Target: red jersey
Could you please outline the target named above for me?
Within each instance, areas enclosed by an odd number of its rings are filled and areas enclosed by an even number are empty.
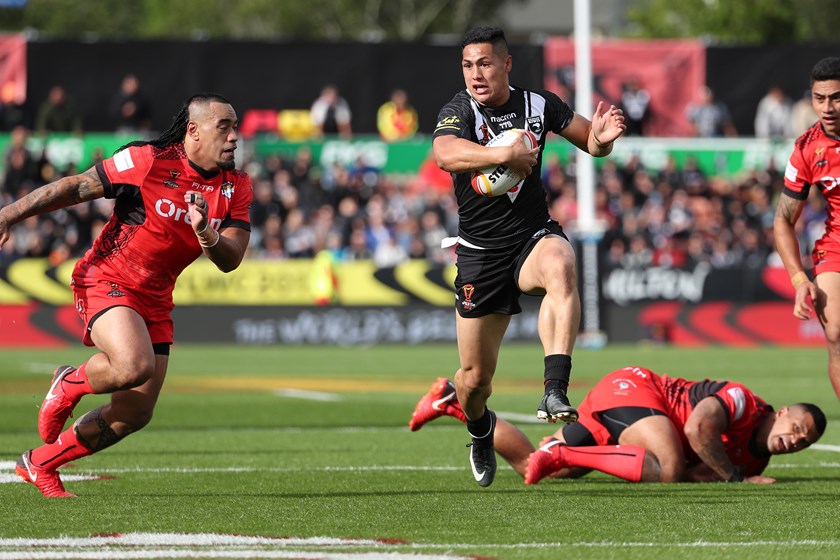
[[[826,201],[827,220],[825,232],[821,240],[840,244],[840,187],[840,140],[827,136],[818,121],[795,141],[794,149],[787,163],[784,178],[784,193],[798,200],[807,200],[811,185],[817,185]]]
[[[579,407],[580,421],[592,434],[599,445],[615,444],[606,428],[600,425],[598,413],[612,408],[631,407],[648,407],[666,413],[680,435],[688,466],[700,464],[700,459],[691,449],[684,432],[685,425],[696,404],[707,397],[715,397],[721,404],[728,415],[728,426],[722,438],[727,455],[746,477],[761,473],[769,462],[769,456],[755,456],[750,449],[751,439],[755,431],[773,411],[772,407],[740,383],[708,380],[692,381],[660,375],[641,367],[626,367],[608,374],[590,392]]]
[[[184,195],[188,190],[200,191],[207,201],[210,226],[216,229],[236,227],[250,231],[249,207],[252,200],[251,182],[247,174],[237,170],[209,173],[194,166],[188,159],[182,143],[161,149],[149,145],[126,148],[95,166],[105,190],[105,197],[115,199],[114,213],[84,257],[77,263],[73,273],[74,281],[86,284],[105,280],[130,290],[136,290],[162,302],[170,302],[176,279],[182,271],[203,253],[191,224]]]
[[[710,396],[715,397],[723,406],[729,421],[722,438],[727,456],[745,477],[760,474],[768,464],[770,456],[755,456],[750,449],[751,438],[756,430],[773,411],[772,407],[742,384],[734,382],[705,380],[696,382],[654,374],[668,405],[666,412],[674,423],[682,437],[687,461],[690,466],[702,462],[689,446],[684,434],[684,427],[696,404],[703,399]]]

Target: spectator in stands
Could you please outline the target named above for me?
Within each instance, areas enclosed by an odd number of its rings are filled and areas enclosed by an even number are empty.
[[[777,139],[791,137],[791,103],[780,86],[774,85],[768,91],[758,104],[754,122],[755,134],[756,138]]]
[[[59,132],[82,134],[82,118],[80,113],[67,95],[64,88],[60,85],[54,85],[49,92],[48,97],[40,107],[36,120],[36,131],[40,134]]]
[[[298,208],[292,208],[287,216],[283,229],[283,236],[285,240],[285,250],[290,258],[310,258],[314,256],[315,237],[311,227],[307,222],[306,218],[302,210]]]
[[[341,251],[341,260],[347,261],[370,260],[374,257],[367,245],[367,238],[366,233],[363,227],[354,227],[351,231],[348,245]]]
[[[421,227],[421,233],[426,256],[433,264],[443,265],[451,263],[453,259],[452,249],[442,249],[441,243],[449,234],[441,223],[440,213],[433,209],[428,209],[423,212],[420,223]]]
[[[409,139],[416,133],[418,126],[418,116],[416,110],[409,104],[407,93],[401,89],[397,89],[392,92],[390,99],[379,107],[377,114],[377,128],[383,140],[390,142]]]
[[[17,93],[17,85],[12,80],[4,84],[0,90],[0,131],[10,131],[19,126],[27,127],[28,123],[27,114],[22,103],[16,99]]]
[[[629,246],[629,250],[625,256],[623,264],[625,268],[631,268],[644,269],[652,265],[653,259],[653,252],[650,248],[648,241],[644,234],[636,232],[630,240]]]
[[[352,116],[351,110],[347,101],[339,95],[338,89],[333,85],[328,85],[322,89],[321,93],[311,106],[310,115],[317,137],[337,134],[343,138],[348,139],[352,136],[351,120]]]
[[[257,257],[265,259],[273,259],[288,258],[289,256],[286,250],[282,221],[279,215],[273,214],[268,216],[261,230],[255,253]]]
[[[11,131],[9,143],[4,159],[5,170],[2,194],[0,198],[0,206],[5,206],[35,189],[38,176],[38,165],[26,147],[28,132],[23,126],[17,126]]]
[[[389,235],[379,242],[373,254],[373,260],[377,268],[386,268],[393,267],[408,259],[408,254],[404,247],[401,246],[394,235]]]
[[[625,134],[635,136],[643,136],[646,125],[649,118],[651,97],[649,92],[642,87],[638,78],[632,77],[624,85],[620,105],[624,112],[627,129]]]
[[[793,104],[791,112],[791,135],[795,138],[801,135],[812,126],[818,120],[818,116],[813,107],[811,90],[809,88],[803,93],[802,97]]]
[[[262,228],[268,220],[270,216],[285,216],[286,212],[275,193],[270,180],[264,178],[256,180],[253,184],[254,198],[250,210],[251,225],[255,228]]]
[[[152,130],[151,116],[151,110],[149,102],[141,89],[140,80],[133,74],[128,74],[123,77],[119,88],[111,100],[110,112],[114,122],[116,131],[122,133],[135,133]]]
[[[313,180],[312,173],[315,166],[313,160],[312,151],[309,146],[302,146],[295,152],[294,159],[288,164],[288,170],[290,173],[290,181],[294,186],[300,190],[304,190],[312,186]]]
[[[693,126],[698,137],[736,136],[737,132],[731,118],[729,110],[723,102],[716,101],[714,93],[710,88],[704,86],[699,91],[697,100],[686,108],[686,117]]]

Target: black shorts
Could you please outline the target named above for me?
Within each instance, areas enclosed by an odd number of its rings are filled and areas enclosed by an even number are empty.
[[[561,227],[556,221],[549,221],[530,237],[515,245],[498,249],[473,249],[460,244],[456,247],[457,263],[457,273],[455,281],[456,297],[456,309],[461,316],[467,318],[475,318],[495,313],[508,315],[519,314],[522,310],[519,299],[522,294],[518,286],[518,279],[523,264],[538,241],[549,234],[558,235],[568,240]]]

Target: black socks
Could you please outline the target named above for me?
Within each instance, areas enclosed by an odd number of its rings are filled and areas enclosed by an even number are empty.
[[[564,392],[567,392],[570,377],[571,365],[571,356],[559,354],[545,356],[544,361],[545,365],[544,380],[545,392],[548,393],[553,390],[558,389]]]

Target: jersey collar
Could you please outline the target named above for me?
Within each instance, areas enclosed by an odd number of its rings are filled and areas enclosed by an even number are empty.
[[[211,179],[217,176],[221,172],[222,171],[218,168],[212,171],[209,171],[199,166],[190,160],[188,158],[189,165],[205,179]]]

